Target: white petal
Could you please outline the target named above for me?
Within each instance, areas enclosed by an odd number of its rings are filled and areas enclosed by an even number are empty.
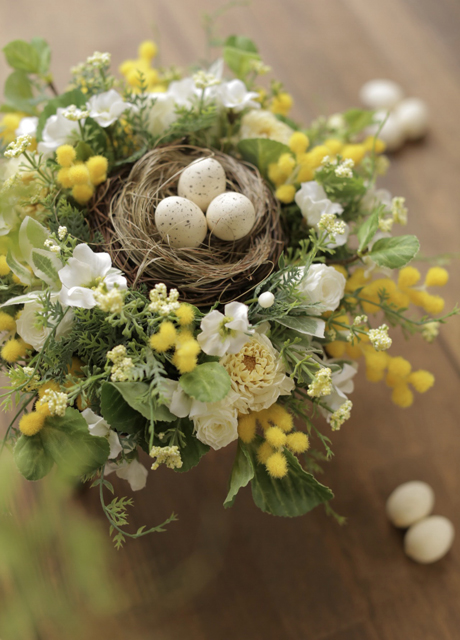
[[[143,489],[146,484],[148,472],[146,468],[135,459],[128,464],[119,468],[116,472],[117,476],[128,481],[132,490],[135,491]]]
[[[122,449],[119,439],[118,434],[114,430],[110,430],[108,434],[108,440],[110,448],[109,459],[114,459],[121,453]]]

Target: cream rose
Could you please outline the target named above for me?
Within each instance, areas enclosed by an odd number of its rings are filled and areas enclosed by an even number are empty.
[[[227,369],[232,381],[232,388],[238,396],[233,406],[241,413],[247,413],[268,408],[275,403],[280,395],[289,395],[295,386],[294,380],[285,375],[284,366],[279,354],[274,348],[267,336],[257,333],[244,346],[238,353],[227,355],[219,361]]]
[[[307,297],[307,301],[316,305],[315,309],[310,312],[319,315],[325,311],[334,311],[339,305],[344,293],[346,281],[345,277],[334,268],[321,264],[312,264],[309,268],[305,278],[305,268],[300,269],[302,279],[298,282],[298,290]]]
[[[193,419],[196,437],[205,444],[216,450],[226,446],[230,443],[238,438],[238,412],[234,407],[224,402],[208,404],[206,406],[208,412],[195,416]]]

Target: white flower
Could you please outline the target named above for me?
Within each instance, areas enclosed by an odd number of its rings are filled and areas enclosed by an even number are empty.
[[[196,98],[196,87],[192,78],[188,77],[178,81],[171,82],[166,93],[169,96],[173,98],[175,105],[179,106],[183,106],[189,109],[192,105],[194,96]]]
[[[185,392],[180,385],[179,382],[171,379],[163,380],[162,394],[171,413],[180,418],[188,417],[192,408],[192,406],[195,401],[189,396]]]
[[[237,396],[233,403],[231,396],[227,396],[223,402],[231,401],[236,409],[241,413],[247,413],[251,411],[258,411],[268,408],[275,403],[280,395],[289,395],[295,387],[294,381],[285,374],[285,369],[280,355],[274,348],[268,337],[262,334],[255,333],[250,340],[238,353],[226,355],[220,362],[226,369],[230,376],[232,383],[232,389]]]
[[[36,138],[36,132],[38,124],[38,117],[26,117],[21,119],[18,127],[15,132],[16,136],[30,135]]]
[[[17,332],[22,339],[27,343],[33,346],[36,351],[40,351],[43,347],[48,337],[53,330],[53,326],[36,326],[37,314],[43,312],[43,302],[38,298],[36,301],[27,302],[24,306],[17,321]],[[72,310],[68,310],[61,322],[56,330],[55,339],[58,340],[66,335],[70,332],[74,318],[74,314]],[[50,296],[53,303],[57,302],[58,294]]]
[[[123,461],[119,463],[114,462],[106,464],[104,475],[107,475],[115,471],[117,476],[128,481],[132,490],[137,491],[143,489],[146,484],[148,472],[144,466],[135,459],[129,462]]]
[[[152,104],[148,111],[148,130],[153,136],[157,136],[163,133],[177,118],[175,111],[175,101],[173,96],[166,93],[151,93],[150,96]]]
[[[196,337],[203,351],[208,355],[223,356],[228,353],[237,353],[249,339],[254,330],[250,328],[248,317],[248,307],[242,303],[236,302],[225,305],[224,311],[225,315],[215,310],[212,311],[205,316],[201,322],[201,328],[202,332]]]
[[[299,207],[303,216],[306,220],[309,226],[316,227],[320,221],[321,215],[325,213],[330,214],[330,213],[340,215],[343,211],[342,205],[335,203],[328,199],[323,187],[314,181],[305,182],[301,184],[301,188],[296,192],[295,201]]]
[[[87,107],[89,111],[89,116],[97,122],[101,127],[106,128],[112,124],[127,110],[133,109],[134,105],[124,101],[119,93],[113,89],[93,96],[92,96],[87,103]]]
[[[370,212],[374,209],[379,205],[384,205],[384,209],[385,213],[390,213],[392,208],[392,195],[388,190],[384,189],[378,189],[370,188],[361,200],[361,208],[365,211]]]
[[[215,450],[217,450],[238,439],[238,412],[233,406],[229,406],[227,398],[225,400],[217,403],[212,403],[205,405],[207,412],[197,415],[193,419],[197,439]]]
[[[317,305],[310,313],[319,315],[325,311],[334,311],[339,305],[344,293],[346,281],[345,277],[334,268],[321,264],[311,264],[305,277],[305,267],[298,268],[301,274],[301,278],[298,283],[297,288],[307,298],[308,302]]]
[[[38,152],[43,154],[49,157],[58,147],[71,141],[73,136],[78,130],[78,123],[70,120],[64,116],[65,108],[58,108],[56,114],[49,117],[46,122],[42,134],[42,141],[38,143]],[[80,125],[84,126],[84,120],[82,120]]]
[[[118,269],[112,268],[111,256],[106,252],[94,253],[87,244],[80,244],[75,247],[72,258],[70,258],[67,265],[57,272],[63,285],[60,294],[60,300],[62,304],[69,306],[90,309],[96,306],[96,302],[93,289],[103,282],[109,291],[115,286],[122,290],[127,289],[127,281]]]
[[[239,112],[246,108],[250,107],[254,109],[260,108],[260,104],[254,100],[258,99],[258,94],[255,92],[248,91],[245,84],[241,80],[235,79],[220,85],[217,91],[217,100],[224,107]]]
[[[109,459],[114,459],[121,453],[122,449],[118,435],[103,418],[94,413],[91,409],[87,408],[82,413],[82,417],[86,420],[90,434],[94,436],[104,437],[108,440],[110,448]]]
[[[246,112],[241,121],[240,136],[241,139],[254,138],[265,138],[277,141],[287,145],[291,136],[294,132],[291,127],[277,119],[275,115],[269,111],[259,109]]]

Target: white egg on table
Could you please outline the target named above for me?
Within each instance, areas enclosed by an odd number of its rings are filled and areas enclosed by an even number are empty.
[[[213,158],[202,158],[193,162],[184,169],[179,179],[178,186],[178,196],[187,198],[199,206],[202,211],[205,211],[213,199],[224,192],[226,188],[226,176],[225,171],[221,164]]]
[[[403,89],[396,83],[394,81],[382,79],[375,79],[367,82],[363,85],[360,91],[360,99],[365,106],[370,109],[392,109],[399,102],[403,99]]]
[[[216,197],[210,204],[207,210],[206,215],[208,226],[213,235],[222,240],[229,241],[234,241],[240,239],[249,234],[254,225],[256,216],[254,207],[252,203],[247,197],[240,193],[236,192],[226,192]]]
[[[406,554],[415,561],[420,563],[427,564],[434,562],[442,558],[450,549],[454,540],[455,532],[452,522],[443,516],[430,516],[411,526],[405,534],[404,543],[404,549]]]
[[[401,102],[395,107],[394,114],[407,138],[414,140],[419,139],[425,135],[428,129],[429,117],[429,111],[425,102],[418,98],[407,98]]]
[[[386,512],[389,519],[396,527],[405,528],[426,517],[432,512],[435,498],[433,490],[427,483],[420,481],[410,481],[400,485],[392,492],[387,501],[386,506]]]
[[[206,218],[202,211],[196,204],[185,198],[176,196],[172,196],[163,199],[157,206],[155,213],[155,225],[163,240],[175,248],[194,248],[199,246],[204,240],[206,236],[207,230]]]
[[[399,119],[395,116],[394,112],[390,112],[383,110],[375,112],[374,119],[377,124],[372,125],[365,130],[370,135],[378,135],[379,138],[385,142],[388,151],[395,151],[403,145],[406,137],[403,127],[402,127]],[[384,122],[383,126],[380,130],[380,124]]]

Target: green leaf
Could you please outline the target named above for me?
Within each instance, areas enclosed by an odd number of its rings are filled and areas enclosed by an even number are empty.
[[[56,113],[58,108],[63,107],[67,107],[74,104],[78,107],[81,107],[85,105],[87,100],[82,92],[78,89],[74,89],[48,101],[45,107],[39,117],[36,136],[38,141],[41,141],[42,132],[48,118]]]
[[[101,412],[103,417],[110,426],[123,433],[134,434],[144,429],[146,425],[146,420],[139,412],[135,410],[128,404],[114,384],[106,382],[102,385],[101,392]]]
[[[34,46],[22,40],[16,40],[7,44],[3,49],[8,64],[14,69],[34,74],[40,72],[40,54]]]
[[[289,328],[302,334],[310,335],[322,338],[324,337],[325,325],[325,321],[307,316],[285,316],[281,318],[274,318],[274,320],[280,324]]]
[[[285,153],[292,154],[288,146],[276,141],[263,138],[242,139],[238,144],[238,150],[241,154],[244,160],[253,164],[258,168],[263,177],[268,178],[268,168],[271,163],[277,162],[280,156]]]
[[[149,385],[142,382],[122,382],[118,383],[107,383],[113,385],[122,396],[125,401],[133,408],[149,420],[153,419],[154,421],[171,422],[177,419],[169,410],[165,405],[155,404],[152,398],[150,398]]]
[[[255,472],[251,484],[254,502],[264,512],[279,516],[292,517],[304,515],[320,504],[329,501],[334,497],[331,490],[318,482],[314,477],[303,469],[295,456],[285,448],[284,452],[288,463],[288,473],[284,478],[278,479],[272,478],[268,473],[264,465],[257,461],[256,453],[258,445],[262,442],[262,438],[258,437],[256,442],[247,448],[250,453]]]
[[[379,239],[372,247],[372,251],[368,254],[374,262],[380,266],[387,267],[394,269],[402,267],[411,261],[418,253],[420,246],[418,239],[412,235],[405,235],[396,237]]]
[[[83,141],[79,141],[75,148],[76,153],[76,157],[78,161],[85,162],[91,157],[95,155],[94,152],[89,144]]]
[[[238,441],[238,445],[229,483],[229,490],[226,498],[223,504],[224,508],[230,508],[234,504],[238,491],[249,483],[253,479],[255,471],[251,456],[246,447],[239,439]]]
[[[256,52],[249,51],[231,46],[224,46],[223,51],[223,57],[225,62],[237,77],[243,80],[245,79],[251,69],[251,62],[254,60],[260,60],[260,55]]]
[[[183,463],[182,467],[175,469],[178,472],[187,472],[198,464],[202,456],[206,454],[209,451],[210,447],[204,444],[199,440],[196,437],[193,433],[193,423],[189,420],[182,419],[180,428],[185,437],[185,445],[180,447],[181,458]]]
[[[62,269],[62,262],[57,254],[43,249],[34,249],[31,254],[31,266],[33,269],[36,276],[51,286],[52,285],[59,282],[58,270]]]
[[[24,259],[28,262],[30,262],[33,249],[43,249],[45,241],[49,238],[49,231],[37,221],[29,216],[26,216],[23,221],[19,230],[19,248]]]
[[[110,450],[109,444],[106,438],[91,435],[86,422],[79,411],[68,407],[64,416],[51,416],[46,418],[45,424],[40,433],[41,438],[46,454],[53,459],[60,469],[68,475],[84,475],[93,472],[99,468],[107,461]]]
[[[51,58],[51,49],[47,42],[42,38],[36,37],[31,39],[31,44],[37,52],[39,57],[39,73],[42,75],[46,75],[49,70]]]
[[[32,283],[33,279],[32,275],[29,270],[17,261],[13,254],[9,251],[6,258],[6,262],[14,274],[20,279],[22,283],[30,285]]]
[[[27,480],[34,481],[39,480],[47,475],[50,471],[54,463],[53,459],[48,452],[44,448],[40,433],[33,436],[29,436],[21,435],[16,444],[14,450],[14,456],[15,462],[20,472]]]
[[[33,99],[33,93],[30,81],[26,73],[18,70],[11,73],[6,80],[4,90],[4,95],[7,102],[16,109],[31,114],[35,114],[35,107],[30,103]]]
[[[378,229],[379,219],[384,210],[384,205],[379,205],[366,219],[360,226],[357,231],[357,235],[359,243],[358,253],[366,249],[373,238]]]
[[[372,111],[365,110],[354,108],[343,113],[343,117],[347,123],[348,129],[348,134],[350,137],[360,132],[369,125],[373,122],[374,112]]]
[[[227,38],[223,46],[233,47],[233,48],[252,53],[258,53],[258,49],[255,43],[250,39],[244,36],[240,36],[232,35]]]
[[[209,403],[217,402],[223,399],[229,393],[231,386],[231,380],[229,374],[223,366],[216,362],[207,362],[197,366],[192,372],[185,374],[180,377],[179,382],[184,391],[190,396],[202,402]]]

